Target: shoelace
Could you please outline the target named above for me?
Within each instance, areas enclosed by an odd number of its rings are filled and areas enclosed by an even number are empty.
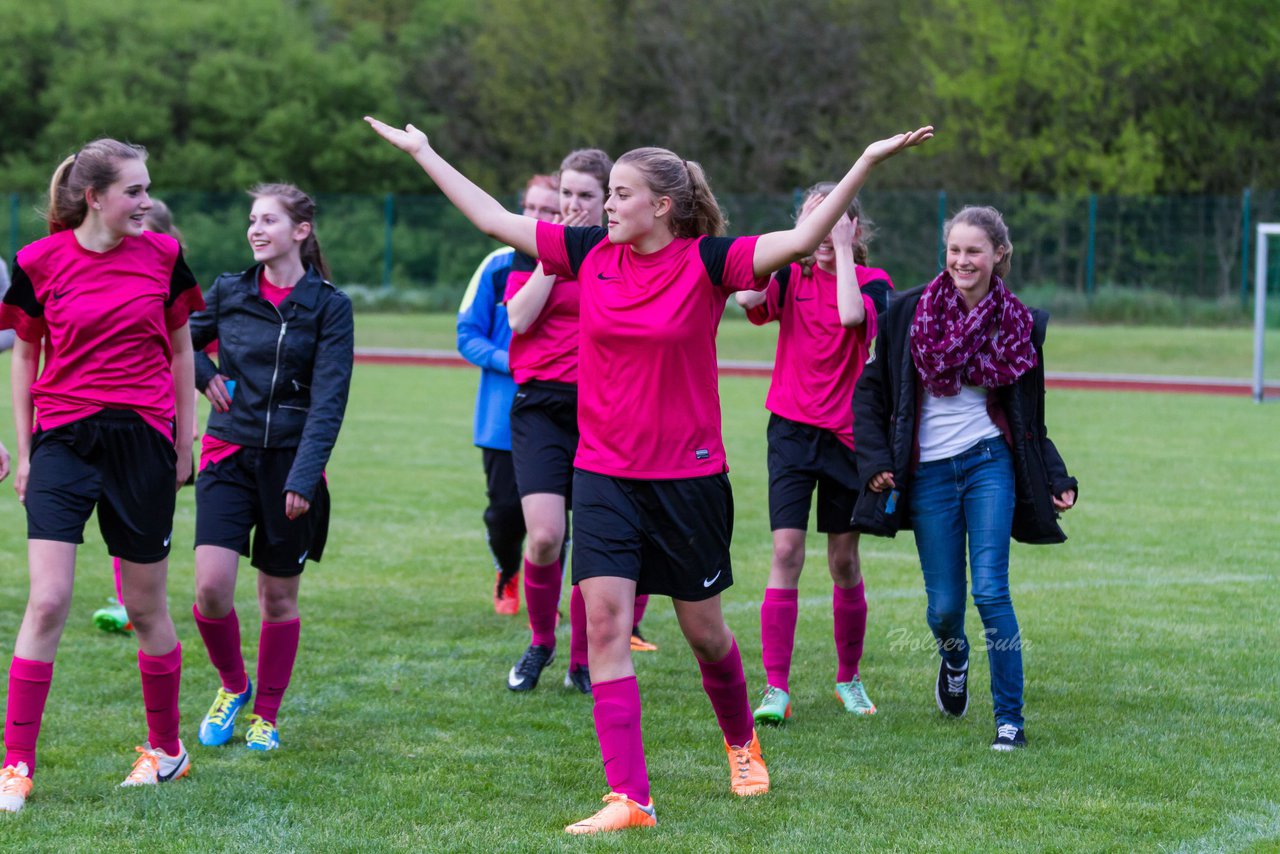
[[[749,747],[731,747],[734,761],[737,766],[738,777],[745,781],[749,775],[750,765],[751,759]]]
[[[225,725],[230,714],[234,703],[238,695],[229,693],[224,689],[220,688],[213,707],[208,716],[211,722],[221,727]]]
[[[619,806],[625,809],[626,795],[619,793],[611,792],[601,799],[607,806],[588,818],[576,823],[575,826],[588,827],[596,827],[601,826],[604,822],[603,816],[607,812],[614,806]]]
[[[772,702],[780,692],[780,689],[770,686],[766,690],[761,702],[762,704]]]
[[[997,738],[1007,738],[1012,740],[1017,735],[1018,727],[1015,725],[1009,724],[999,725],[997,732]]]
[[[260,718],[251,725],[246,734],[246,743],[269,744],[271,740],[270,737],[275,728],[273,724]]]
[[[140,754],[126,780],[145,783],[157,779],[159,775],[159,757],[153,752],[139,745],[135,750]]]
[[[549,656],[545,656],[539,653],[527,652],[518,663],[516,669],[517,674],[524,676],[529,676],[540,675],[541,670],[545,668]]]
[[[0,772],[0,794],[7,795],[25,795],[30,786],[30,778],[20,773],[16,766],[5,766]]]
[[[958,676],[953,676],[949,674],[946,676],[948,693],[957,694],[964,692],[966,686],[967,676],[967,670]]]

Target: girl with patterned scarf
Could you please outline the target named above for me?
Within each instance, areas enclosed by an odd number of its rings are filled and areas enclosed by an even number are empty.
[[[969,643],[964,631],[967,551],[974,601],[983,623],[997,733],[991,748],[1007,751],[1025,746],[1021,637],[1009,590],[1008,567],[1011,538],[1045,544],[1065,540],[1055,516],[1074,505],[1078,488],[1044,428],[1043,341],[1047,315],[1027,308],[1004,286],[1013,248],[1001,215],[993,208],[966,207],[946,225],[947,267],[927,286],[902,294],[881,317],[875,355],[860,379],[854,395],[854,431],[859,473],[865,487],[854,512],[855,529],[891,536],[900,526],[914,529],[928,601],[927,618],[942,657],[934,694],[942,713],[960,718],[968,709]]]

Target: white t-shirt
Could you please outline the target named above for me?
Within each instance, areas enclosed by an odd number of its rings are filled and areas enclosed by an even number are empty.
[[[987,409],[987,389],[963,385],[957,395],[946,397],[936,397],[925,391],[918,434],[921,463],[954,457],[984,439],[1002,436],[1001,431],[992,420]]]

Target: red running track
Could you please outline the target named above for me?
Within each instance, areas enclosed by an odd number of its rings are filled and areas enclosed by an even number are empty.
[[[1248,380],[1219,378],[1048,372],[1045,382],[1049,388],[1201,394],[1247,397],[1252,395],[1252,383]],[[358,364],[410,365],[417,366],[473,367],[455,352],[443,350],[404,350],[373,348],[357,348],[355,357]],[[773,368],[770,363],[720,360],[720,373],[725,376],[769,377]],[[1266,384],[1265,397],[1280,396],[1280,384]]]

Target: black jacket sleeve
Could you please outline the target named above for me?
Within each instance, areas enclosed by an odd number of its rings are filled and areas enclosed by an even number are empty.
[[[891,450],[890,417],[893,407],[890,368],[893,359],[888,310],[879,313],[874,354],[865,366],[856,384],[852,403],[854,419],[853,425],[855,453],[860,482],[864,491],[872,477],[882,472],[894,470]]]
[[[210,381],[218,372],[218,366],[202,350],[218,338],[218,323],[219,303],[224,276],[216,278],[205,295],[205,309],[190,316],[189,321],[194,352],[195,374],[195,385],[199,391],[204,392]]]
[[[327,300],[318,330],[312,380],[310,408],[294,462],[285,485],[285,491],[292,491],[313,502],[316,489],[337,440],[347,404],[353,365],[354,333],[352,305],[346,295],[336,292]]]

